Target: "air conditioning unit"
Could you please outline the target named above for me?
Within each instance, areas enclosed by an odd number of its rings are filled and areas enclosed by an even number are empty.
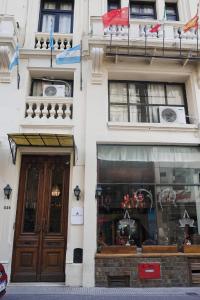
[[[159,113],[160,123],[169,123],[174,124],[172,123],[181,124],[185,124],[186,122],[185,111],[184,107],[180,107],[160,106],[159,109]]]
[[[44,83],[43,88],[43,96],[46,97],[65,97],[65,86],[63,85],[45,85]]]

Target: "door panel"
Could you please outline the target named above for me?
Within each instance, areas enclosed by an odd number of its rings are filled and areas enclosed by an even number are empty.
[[[68,192],[69,172],[69,156],[23,156],[22,161],[19,188],[18,208],[17,209],[15,238],[13,254],[12,281],[64,281],[65,257],[66,247],[67,225]]]

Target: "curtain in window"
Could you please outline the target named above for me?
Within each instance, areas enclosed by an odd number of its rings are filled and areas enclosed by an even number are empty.
[[[159,105],[165,105],[165,94],[164,85],[160,84],[161,85],[155,84],[148,84],[148,104],[158,105],[156,106],[149,106],[149,121],[152,123],[158,123],[159,121]]]
[[[56,7],[56,3],[55,2],[51,2],[45,1],[44,5],[44,9],[55,9]]]
[[[127,103],[127,84],[125,83],[111,83],[109,87],[110,89],[110,102],[113,103]]]
[[[61,33],[66,34],[71,32],[71,15],[64,14],[63,16],[63,14],[59,16],[59,33]]]
[[[144,161],[151,162],[194,162],[199,163],[200,159],[200,148],[196,147],[181,147],[159,146],[161,147],[153,146],[138,146],[120,145],[116,146],[110,145],[98,145],[98,159],[113,161],[141,161],[146,162]]]
[[[51,27],[51,23],[53,20],[53,29],[54,27],[55,21],[55,17],[54,15],[46,14],[44,16],[43,14],[42,25],[42,32],[50,32]]]
[[[61,3],[60,6],[60,10],[65,10],[72,11],[72,7],[73,9],[72,4],[73,3]]]
[[[114,105],[110,107],[110,121],[115,122],[128,122],[128,110],[127,106]]]
[[[184,105],[184,98],[182,86],[178,85],[167,85],[167,99],[168,105]]]

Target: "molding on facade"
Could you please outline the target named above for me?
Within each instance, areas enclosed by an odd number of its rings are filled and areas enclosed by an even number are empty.
[[[8,69],[10,61],[9,52],[9,47],[7,46],[0,46],[0,65],[1,69],[0,74],[0,82],[9,83],[10,83],[10,71]]]
[[[104,51],[103,47],[93,47],[91,51],[92,63],[92,74],[91,83],[94,84],[102,84],[103,78],[103,74],[102,67]]]
[[[108,122],[107,125],[109,129],[116,130],[138,130],[142,131],[141,130],[147,131],[145,130],[157,131],[161,131],[166,132],[164,131],[170,132],[168,131],[181,132],[199,132],[199,129],[197,125],[195,124],[186,124],[166,125],[158,123],[159,124],[151,124],[143,123],[145,124],[137,123],[123,123],[125,124],[114,122]]]

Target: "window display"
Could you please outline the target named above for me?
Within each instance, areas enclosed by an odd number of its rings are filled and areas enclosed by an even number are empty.
[[[98,240],[102,240],[99,246],[104,245],[133,245],[140,247],[143,245],[171,245],[176,244],[180,247],[184,244],[188,245],[196,243],[200,230],[200,150],[196,147],[132,146],[124,146],[98,145],[98,183],[102,188],[102,196],[98,198]]]

